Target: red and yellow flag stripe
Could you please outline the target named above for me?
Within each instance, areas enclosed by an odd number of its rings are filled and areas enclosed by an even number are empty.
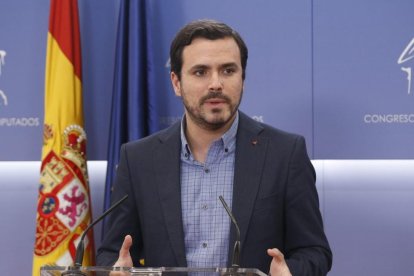
[[[80,37],[78,9],[77,0],[51,0],[45,78],[45,90],[44,139],[42,151],[42,161],[37,214],[36,237],[33,266],[33,275],[40,275],[40,266],[49,265],[67,266],[73,264],[75,250],[80,236],[91,220],[91,205],[86,162],[86,136],[83,125],[82,86]],[[93,265],[94,256],[93,233],[88,234],[84,259],[84,266]]]

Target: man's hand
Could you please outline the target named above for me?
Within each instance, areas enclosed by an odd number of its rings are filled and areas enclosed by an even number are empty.
[[[119,257],[115,264],[114,263],[114,267],[132,267],[133,265],[132,259],[130,254],[129,250],[132,245],[132,238],[130,235],[126,235],[124,239],[124,241],[121,248],[119,252]]]
[[[272,248],[274,249],[269,249],[267,250],[267,254],[273,258],[271,263],[270,268],[269,274],[272,276],[292,276],[284,258],[284,255],[276,248]]]

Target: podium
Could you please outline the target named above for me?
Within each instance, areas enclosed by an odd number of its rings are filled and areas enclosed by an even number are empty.
[[[40,270],[40,276],[47,276],[83,275],[92,276],[182,276],[180,275],[208,276],[267,276],[266,274],[257,269],[247,268],[198,268],[176,267],[143,268],[109,267],[81,267],[73,268],[75,267],[52,266],[43,266]]]

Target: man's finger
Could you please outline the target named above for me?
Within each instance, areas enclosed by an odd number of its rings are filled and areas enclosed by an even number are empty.
[[[268,249],[267,251],[268,255],[272,257],[277,259],[278,262],[279,260],[279,262],[284,260],[284,256],[282,252],[276,248],[272,248],[274,249]]]
[[[131,248],[132,244],[132,238],[130,235],[126,235],[128,236],[125,236],[123,243],[119,252],[119,256],[118,259],[114,265],[114,267],[131,267],[134,265],[133,264],[129,249]]]
[[[132,237],[130,235],[126,235],[123,242],[122,246],[119,253],[119,258],[126,258],[130,257],[130,255],[129,250],[132,245]]]
[[[269,273],[269,275],[276,276],[292,276],[285,260],[284,257],[283,253],[278,249],[276,248],[272,248],[274,249],[269,249],[267,250],[267,254],[273,258],[271,262]]]

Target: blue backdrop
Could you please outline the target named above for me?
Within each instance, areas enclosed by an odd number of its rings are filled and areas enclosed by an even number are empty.
[[[414,72],[410,72],[414,65],[413,18],[414,2],[409,0],[391,1],[379,0],[359,1],[355,0],[331,1],[284,1],[248,0],[238,1],[148,0],[147,20],[151,23],[147,34],[152,40],[152,49],[155,54],[153,68],[156,78],[155,86],[159,127],[165,127],[181,116],[183,111],[170,86],[167,67],[169,43],[178,29],[191,20],[199,18],[212,18],[224,21],[239,31],[246,41],[250,51],[242,110],[256,119],[286,130],[302,134],[306,137],[310,156],[315,159],[408,159],[414,156],[412,141],[414,134]],[[39,160],[42,140],[44,68],[49,1],[2,0],[0,14],[0,138],[0,160]],[[114,70],[116,33],[120,0],[79,0],[83,56],[85,123],[88,136],[88,156],[90,160],[106,160],[107,149]]]

